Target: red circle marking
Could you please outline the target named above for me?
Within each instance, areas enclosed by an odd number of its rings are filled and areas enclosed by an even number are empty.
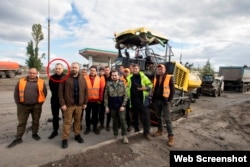
[[[48,65],[46,71],[47,75],[49,78],[50,79],[55,82],[60,82],[58,83],[65,81],[70,75],[70,67],[68,63],[66,62],[67,61],[61,58],[56,58],[52,60],[48,63]],[[68,72],[66,76],[59,80],[56,80],[52,78],[49,74],[49,67],[52,62],[57,61],[55,60],[64,61],[62,62],[66,63],[66,64],[68,68]]]

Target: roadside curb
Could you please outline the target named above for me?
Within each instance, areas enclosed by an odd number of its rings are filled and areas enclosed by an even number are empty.
[[[93,145],[86,148],[83,148],[81,151],[81,153],[84,153],[90,150],[96,149],[103,146],[114,143],[120,140],[122,140],[122,138],[120,137],[117,139],[113,139],[98,143],[98,144]],[[128,138],[131,137],[139,135],[143,132],[141,131],[137,132],[133,132],[127,135]],[[121,144],[123,144],[122,142]]]

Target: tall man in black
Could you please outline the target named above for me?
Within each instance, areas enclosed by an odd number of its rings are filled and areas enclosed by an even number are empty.
[[[53,119],[53,131],[49,137],[47,138],[52,139],[58,135],[59,123],[59,114],[60,106],[59,102],[58,91],[59,85],[65,75],[63,72],[64,70],[63,65],[61,63],[57,63],[55,66],[55,74],[52,75],[49,81],[49,85],[51,93],[52,93],[51,100],[51,108]]]
[[[138,64],[134,64],[133,66],[133,70],[132,75],[127,76],[128,84],[128,96],[131,100],[132,113],[133,115],[135,132],[139,132],[140,128],[139,130],[140,118],[143,125],[143,134],[146,139],[150,140],[150,114],[148,109],[149,101],[149,93],[153,85],[148,77],[142,72],[141,72]]]

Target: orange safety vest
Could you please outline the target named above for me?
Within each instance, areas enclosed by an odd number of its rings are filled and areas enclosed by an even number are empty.
[[[169,84],[171,76],[172,75],[166,75],[163,85],[163,97],[168,98],[170,94],[170,89]],[[154,79],[153,85],[154,83],[154,89],[156,85],[156,76]]]
[[[101,82],[100,82],[101,80],[99,76],[96,76],[94,80],[94,84],[92,86],[91,80],[89,76],[87,76],[85,77],[88,88],[88,100],[99,100],[99,96],[100,98],[99,94],[100,86]]]
[[[37,82],[38,88],[38,103],[42,103],[44,102],[46,98],[43,91],[44,87],[44,80],[38,78]],[[21,103],[24,102],[24,91],[27,81],[27,79],[26,78],[22,78],[21,80],[20,78],[19,85],[19,99]]]
[[[105,88],[106,83],[105,78],[104,76],[99,76],[100,78],[101,86],[99,87],[103,88],[101,87]]]

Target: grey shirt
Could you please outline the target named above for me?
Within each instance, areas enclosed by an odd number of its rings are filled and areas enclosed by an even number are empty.
[[[24,91],[24,102],[22,104],[30,105],[35,104],[39,103],[38,102],[38,87],[37,80],[33,81],[30,81],[27,76],[27,81]],[[19,96],[19,82],[18,82],[15,88],[14,95],[14,99],[16,104],[20,103]],[[44,82],[43,91],[46,98],[47,95],[47,89],[45,84]]]

